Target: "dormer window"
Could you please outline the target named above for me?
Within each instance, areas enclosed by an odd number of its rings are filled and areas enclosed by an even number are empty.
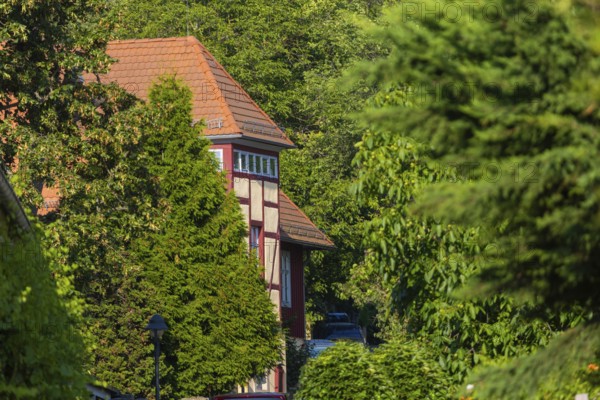
[[[234,153],[234,171],[259,175],[274,178],[278,178],[277,156],[276,157],[236,150]]]

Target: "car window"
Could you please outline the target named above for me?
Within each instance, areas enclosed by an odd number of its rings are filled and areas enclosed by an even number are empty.
[[[327,335],[324,339],[333,340],[338,340],[345,339],[364,342],[364,339],[358,325],[353,324],[341,323],[333,323],[327,325]]]
[[[341,313],[327,313],[326,316],[326,322],[351,322],[347,313],[343,313],[339,312]]]

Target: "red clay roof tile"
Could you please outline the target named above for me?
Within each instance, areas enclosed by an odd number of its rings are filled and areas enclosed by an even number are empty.
[[[210,52],[194,36],[159,39],[139,39],[109,42],[106,52],[117,61],[112,66],[108,74],[101,77],[102,82],[116,82],[127,90],[146,100],[150,86],[155,79],[164,74],[174,74],[189,86],[193,93],[192,111],[194,119],[211,120],[221,118],[223,122],[221,127],[205,130],[205,136],[236,134],[240,134],[244,137],[268,142],[283,148],[295,147],[290,140],[272,120],[250,97],[243,89],[214,58]],[[93,80],[92,76],[87,76],[87,80]]]

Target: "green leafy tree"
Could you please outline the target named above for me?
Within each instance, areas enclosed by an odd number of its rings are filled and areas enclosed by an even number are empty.
[[[476,7],[472,21],[463,26],[446,19],[425,18],[388,30],[383,34],[396,43],[396,52],[375,67],[382,78],[391,77],[398,82],[410,82],[416,93],[425,95],[424,101],[414,107],[387,107],[379,113],[380,123],[429,146],[430,164],[458,170],[457,179],[442,179],[416,199],[416,206],[424,212],[464,223],[484,226],[483,234],[494,241],[495,253],[485,257],[484,268],[480,275],[490,289],[518,292],[545,305],[594,307],[595,291],[590,288],[596,284],[593,269],[595,199],[595,157],[587,153],[593,152],[597,111],[584,83],[595,68],[591,53],[582,40],[570,30],[569,25],[550,5],[541,1],[533,11],[526,2],[500,3],[504,13],[496,19],[486,18],[482,9]],[[404,18],[400,11],[394,18]]]
[[[0,211],[0,295],[3,300],[0,306],[0,335],[2,342],[0,349],[0,395],[3,399],[45,399],[84,398],[86,394],[85,385],[87,378],[84,372],[85,348],[83,339],[78,329],[81,317],[81,304],[69,297],[73,289],[70,268],[53,262],[59,250],[47,247],[48,242],[39,226],[29,232],[14,230],[14,221]]]
[[[438,353],[440,363],[459,383],[472,366],[483,359],[510,356],[530,351],[541,343],[545,343],[553,333],[551,327],[543,323],[525,323],[527,314],[532,312],[531,307],[520,306],[503,296],[480,300],[464,300],[453,296],[477,270],[478,254],[478,230],[445,224],[435,218],[414,216],[408,208],[424,188],[448,175],[449,171],[429,168],[423,157],[424,147],[399,133],[382,129],[366,134],[360,144],[356,162],[359,168],[359,178],[355,186],[359,200],[375,210],[372,219],[365,224],[365,243],[367,254],[364,262],[355,266],[347,290],[361,305],[373,304],[379,312],[378,319],[383,338],[390,339],[400,336],[417,337],[426,336]]]
[[[95,291],[94,303],[101,301],[100,293],[110,290],[111,286],[104,286],[106,279],[94,283],[94,278],[110,270],[103,257],[116,259],[115,254],[127,237],[112,233],[127,231],[129,221],[122,220],[115,223],[129,204],[123,199],[132,200],[131,191],[119,185],[124,179],[123,162],[131,142],[116,143],[124,138],[101,134],[115,113],[131,106],[132,98],[116,88],[94,84],[83,85],[80,78],[84,72],[96,73],[105,70],[109,59],[104,52],[109,27],[97,17],[104,11],[105,2],[59,0],[47,2],[26,2],[14,0],[0,4],[0,119],[0,148],[3,161],[15,171],[13,181],[26,206],[42,207],[40,188],[44,185],[57,187],[62,201],[61,210],[45,215],[44,221],[51,224],[44,227],[48,247],[53,249],[44,255],[52,265],[63,266],[52,270],[55,281],[76,287],[58,286],[65,301],[77,308],[79,313],[84,312],[78,289],[88,294]],[[92,330],[85,320],[76,329],[83,330],[88,351],[98,344]],[[64,348],[64,355],[79,363],[88,362],[89,353],[82,348],[76,358],[67,344],[57,340]],[[67,373],[70,365],[59,353],[53,355],[55,365],[62,366]],[[108,219],[122,230],[110,231],[110,224],[102,224]],[[75,345],[80,337],[69,333]],[[101,176],[113,178],[107,180],[100,184]],[[61,394],[69,396],[69,389],[64,389]],[[62,328],[62,321],[57,316],[57,324]],[[49,295],[47,304],[55,304]],[[88,219],[80,217],[87,212]]]
[[[0,9],[0,79],[2,90],[0,101],[0,136],[0,148],[3,161],[14,170],[14,182],[26,206],[42,208],[40,190],[43,185],[57,188],[62,201],[62,208],[66,213],[72,209],[83,214],[104,213],[110,207],[112,211],[122,211],[131,194],[121,187],[122,191],[114,190],[125,175],[123,163],[137,138],[112,137],[106,128],[116,113],[131,106],[135,100],[116,87],[94,84],[82,85],[81,75],[85,73],[97,73],[106,70],[109,58],[104,52],[109,26],[97,16],[105,11],[106,2],[57,0],[43,3],[15,0],[3,3]],[[85,233],[93,224],[81,227],[82,232],[73,231],[71,237],[60,236],[56,227],[50,228],[49,239],[78,244],[77,233],[84,233],[82,242],[87,240]],[[58,221],[57,225],[69,223],[61,218],[65,215],[57,211],[43,218],[47,222]],[[100,247],[108,242],[105,238],[97,236],[86,242]],[[114,180],[105,187],[93,186],[107,176]],[[101,253],[90,246],[88,255]],[[71,265],[74,259],[64,259],[66,264]]]
[[[476,5],[460,24],[445,15],[409,12],[404,6],[390,12],[389,26],[380,30],[378,37],[392,44],[390,56],[363,69],[364,75],[388,90],[398,91],[400,100],[365,113],[364,118],[374,132],[365,136],[357,160],[362,174],[356,189],[385,207],[369,227],[372,252],[369,257],[383,284],[392,281],[392,303],[410,309],[412,298],[425,332],[449,315],[458,323],[447,338],[449,349],[475,349],[477,354],[513,356],[545,344],[552,331],[565,329],[596,313],[597,301],[595,266],[597,193],[596,135],[598,111],[595,105],[597,82],[594,54],[562,15],[549,3],[495,2],[502,12],[493,16],[486,14],[486,4]],[[453,300],[439,294],[459,287],[466,281],[474,282],[465,292],[485,300]],[[440,10],[434,2],[417,2],[418,10]],[[508,390],[512,394],[510,382],[497,382]],[[398,266],[408,253],[408,263]],[[368,263],[366,275],[374,273]]]
[[[92,359],[88,364],[91,373],[128,392],[143,393],[151,387],[152,372],[151,345],[140,330],[158,307],[156,303],[158,272],[144,266],[150,257],[145,246],[156,245],[151,233],[166,229],[170,209],[166,189],[159,184],[158,169],[150,173],[146,141],[152,128],[150,110],[134,103],[135,99],[114,86],[81,83],[79,76],[85,72],[103,72],[109,58],[103,53],[108,25],[102,20],[90,16],[101,15],[106,2],[81,2],[57,1],[42,4],[13,1],[0,6],[2,105],[4,121],[0,124],[3,161],[18,167],[15,181],[28,205],[42,206],[39,189],[42,184],[57,187],[61,207],[43,217],[49,237],[55,247],[66,250],[55,254],[56,261],[75,269],[75,286],[87,302],[85,332]],[[215,293],[205,292],[214,306],[221,305],[224,318],[208,322],[205,329],[216,330],[215,325],[241,339],[219,343],[236,346],[224,359],[229,360],[232,354],[250,354],[239,359],[213,380],[206,379],[206,384],[215,389],[228,386],[271,365],[278,354],[274,317],[255,264],[248,260],[241,246],[242,223],[234,222],[240,214],[235,201],[224,195],[223,181],[215,178],[214,185],[220,185],[218,193],[205,193],[208,204],[231,216],[210,218],[214,232],[208,227],[195,240],[214,238],[216,233],[223,247],[213,258],[202,260],[229,266],[228,274],[215,272],[210,282],[196,280],[217,292],[216,281],[219,277],[224,288],[239,282],[243,291],[228,291],[229,302],[215,300]],[[237,315],[252,315],[255,310],[268,312],[259,316],[259,321],[240,331],[238,322],[224,326]],[[167,391],[181,390],[173,377],[166,385]],[[169,377],[184,373],[173,368],[171,363],[166,370]],[[231,222],[230,235],[224,234],[218,218],[224,224]],[[240,309],[243,299],[238,296],[255,296]],[[242,341],[249,338],[260,338],[259,343]],[[223,355],[212,348],[211,356]],[[247,350],[256,346],[255,354]]]
[[[91,0],[87,1],[55,0],[47,2],[33,2],[17,0],[2,2],[0,9],[0,89],[0,117],[4,119],[10,117],[19,125],[31,127],[39,133],[70,131],[67,127],[71,122],[73,115],[79,111],[82,89],[77,80],[84,71],[97,72],[106,68],[108,57],[104,52],[109,27],[96,16],[105,10],[105,2]],[[21,137],[11,137],[2,144],[5,161],[12,162],[18,147],[26,145]],[[52,135],[56,145],[62,144],[56,134]]]

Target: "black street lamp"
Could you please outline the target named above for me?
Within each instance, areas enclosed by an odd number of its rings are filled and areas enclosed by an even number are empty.
[[[145,329],[150,331],[151,338],[153,339],[154,347],[155,369],[155,377],[156,381],[155,385],[156,395],[156,400],[160,400],[159,372],[160,343],[160,339],[165,331],[169,329],[165,322],[163,318],[160,315],[156,314],[151,317],[151,318]]]

